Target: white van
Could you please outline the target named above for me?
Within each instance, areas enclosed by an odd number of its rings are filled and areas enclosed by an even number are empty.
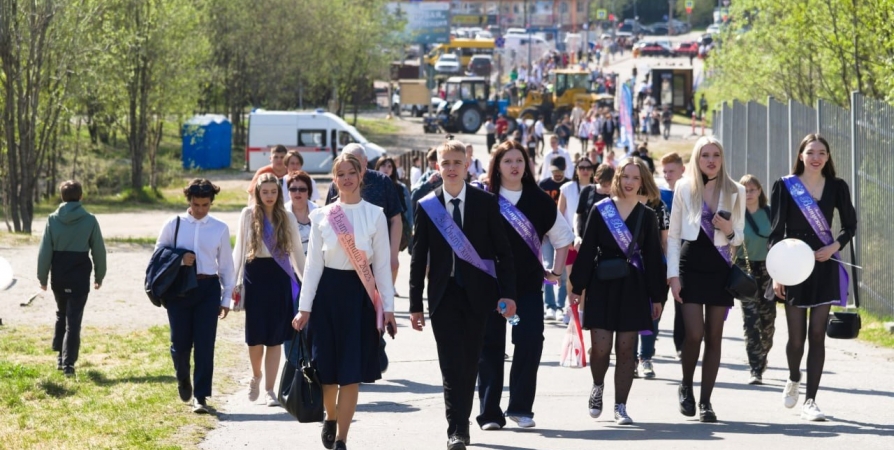
[[[509,34],[504,36],[505,44],[502,50],[504,57],[515,61],[515,65],[526,63],[528,59],[529,43],[530,41],[530,52],[532,60],[538,60],[547,52],[555,49],[554,43],[548,41],[542,37],[535,34]]]
[[[254,171],[270,163],[269,154],[273,147],[282,144],[290,150],[299,150],[304,160],[303,170],[309,173],[330,173],[333,159],[346,144],[359,143],[364,147],[366,155],[371,165],[387,152],[381,147],[371,143],[352,126],[336,115],[320,110],[309,112],[256,110],[249,115],[247,146],[245,154],[248,171]]]

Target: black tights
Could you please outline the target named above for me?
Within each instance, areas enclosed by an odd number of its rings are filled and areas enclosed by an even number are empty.
[[[809,308],[810,312],[809,327],[807,321],[808,308],[802,308],[786,305],[785,309],[789,335],[786,352],[790,373],[789,377],[791,381],[800,381],[800,365],[804,351],[805,340],[809,339],[809,347],[807,359],[807,372],[806,399],[815,399],[823,370],[825,357],[824,341],[831,305],[825,305]]]
[[[685,333],[685,337],[682,354],[683,385],[692,386],[695,369],[699,358],[702,339],[705,343],[705,350],[702,365],[702,374],[699,403],[710,403],[711,397],[719,367],[721,356],[721,347],[723,327],[728,308],[717,306],[706,306],[691,303],[682,305]]]
[[[638,332],[617,332],[601,329],[593,329],[591,333],[592,350],[591,357],[591,372],[594,384],[602,385],[610,363],[613,335],[617,335],[615,346],[616,364],[614,376],[615,390],[615,404],[626,404],[632,384],[635,367],[635,354]]]

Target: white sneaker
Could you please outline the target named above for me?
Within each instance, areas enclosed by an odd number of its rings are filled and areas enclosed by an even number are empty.
[[[800,382],[788,380],[784,389],[783,395],[784,405],[787,408],[793,408],[797,404],[799,396],[799,390]]]
[[[273,390],[268,390],[266,394],[266,405],[272,407],[281,406],[279,402],[276,397],[276,395]]]
[[[261,380],[260,377],[252,377],[249,384],[248,399],[250,402],[254,402],[258,400],[259,396],[259,384]]]
[[[807,399],[802,408],[801,418],[810,421],[825,421],[826,418],[824,414],[818,407],[813,399]]]
[[[490,423],[486,423],[481,426],[481,429],[487,431],[498,430],[502,428],[498,423],[492,422],[488,422]]]
[[[544,317],[545,320],[555,320],[556,318],[556,310],[550,309],[548,309],[545,314]]]
[[[655,375],[653,364],[651,360],[644,360],[641,362],[641,366],[643,377],[647,379],[651,379],[655,378],[656,374]]]
[[[562,321],[567,326],[570,322],[571,315],[572,313],[570,307],[566,307],[564,312],[563,310]]]
[[[603,402],[604,384],[598,386],[594,384],[591,390],[590,396],[588,401],[589,413],[592,418],[598,418],[601,414],[603,407]]]
[[[633,421],[627,413],[625,404],[620,404],[616,405],[615,404],[614,417],[617,425],[628,425],[633,423]]]
[[[562,309],[558,309],[554,311],[556,321],[565,322],[567,323],[564,317],[564,313]]]
[[[518,426],[522,428],[532,428],[536,426],[536,424],[532,418],[523,416],[506,416],[511,420],[517,423]]]

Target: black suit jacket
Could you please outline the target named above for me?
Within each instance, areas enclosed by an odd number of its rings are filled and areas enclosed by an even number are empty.
[[[491,194],[467,184],[463,216],[463,232],[482,259],[494,259],[497,275],[497,280],[463,260],[457,259],[457,268],[461,273],[464,287],[475,311],[485,313],[496,309],[498,298],[516,299],[516,279],[510,246],[495,197]],[[429,283],[427,292],[430,315],[434,315],[445,294],[453,263],[453,251],[420,204],[416,206],[414,236],[410,276],[410,312],[423,312],[422,294],[425,284],[426,268],[430,265],[428,272]],[[441,205],[445,203],[443,188],[439,188],[434,192]]]

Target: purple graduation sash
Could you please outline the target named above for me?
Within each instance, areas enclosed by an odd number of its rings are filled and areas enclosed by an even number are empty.
[[[638,243],[634,242],[631,255],[626,255],[626,252],[633,240],[632,234],[618,211],[614,202],[611,198],[606,198],[596,203],[596,207],[607,226],[615,241],[625,254],[632,265],[638,269],[641,273],[644,273],[644,265],[640,253]],[[652,329],[639,331],[639,335],[653,335]],[[649,300],[651,314],[653,304],[651,297]]]
[[[300,290],[294,271],[291,266],[288,253],[281,250],[277,246],[274,229],[272,223],[264,216],[263,242],[270,252],[274,260],[289,277],[291,284],[291,291],[293,310],[293,314],[297,314],[297,301]]]
[[[448,213],[443,204],[442,205],[433,191],[418,202],[423,208],[435,226],[442,235],[457,257],[463,260],[496,279],[497,277],[493,260],[483,260],[479,255],[460,228]]]
[[[503,217],[518,234],[526,244],[532,251],[537,259],[542,263],[542,253],[541,251],[542,243],[533,224],[530,221],[521,211],[506,198],[500,195],[498,201],[500,212]],[[558,283],[544,279],[544,284],[555,285]]]
[[[708,203],[703,202],[701,217],[701,227],[713,244],[715,228],[712,222],[713,214],[707,204]],[[718,252],[730,268],[732,264],[730,247],[728,243],[727,245],[720,246],[714,245]],[[728,308],[725,315],[725,321],[727,319],[731,308]]]
[[[789,175],[782,178],[790,194],[814,232],[825,245],[830,245],[835,242],[829,225],[817,203],[808,192],[806,188],[797,176],[793,175]],[[849,279],[847,272],[843,264],[839,263],[839,280],[840,306],[846,306],[847,302]],[[838,251],[833,255],[836,260],[842,260]]]

